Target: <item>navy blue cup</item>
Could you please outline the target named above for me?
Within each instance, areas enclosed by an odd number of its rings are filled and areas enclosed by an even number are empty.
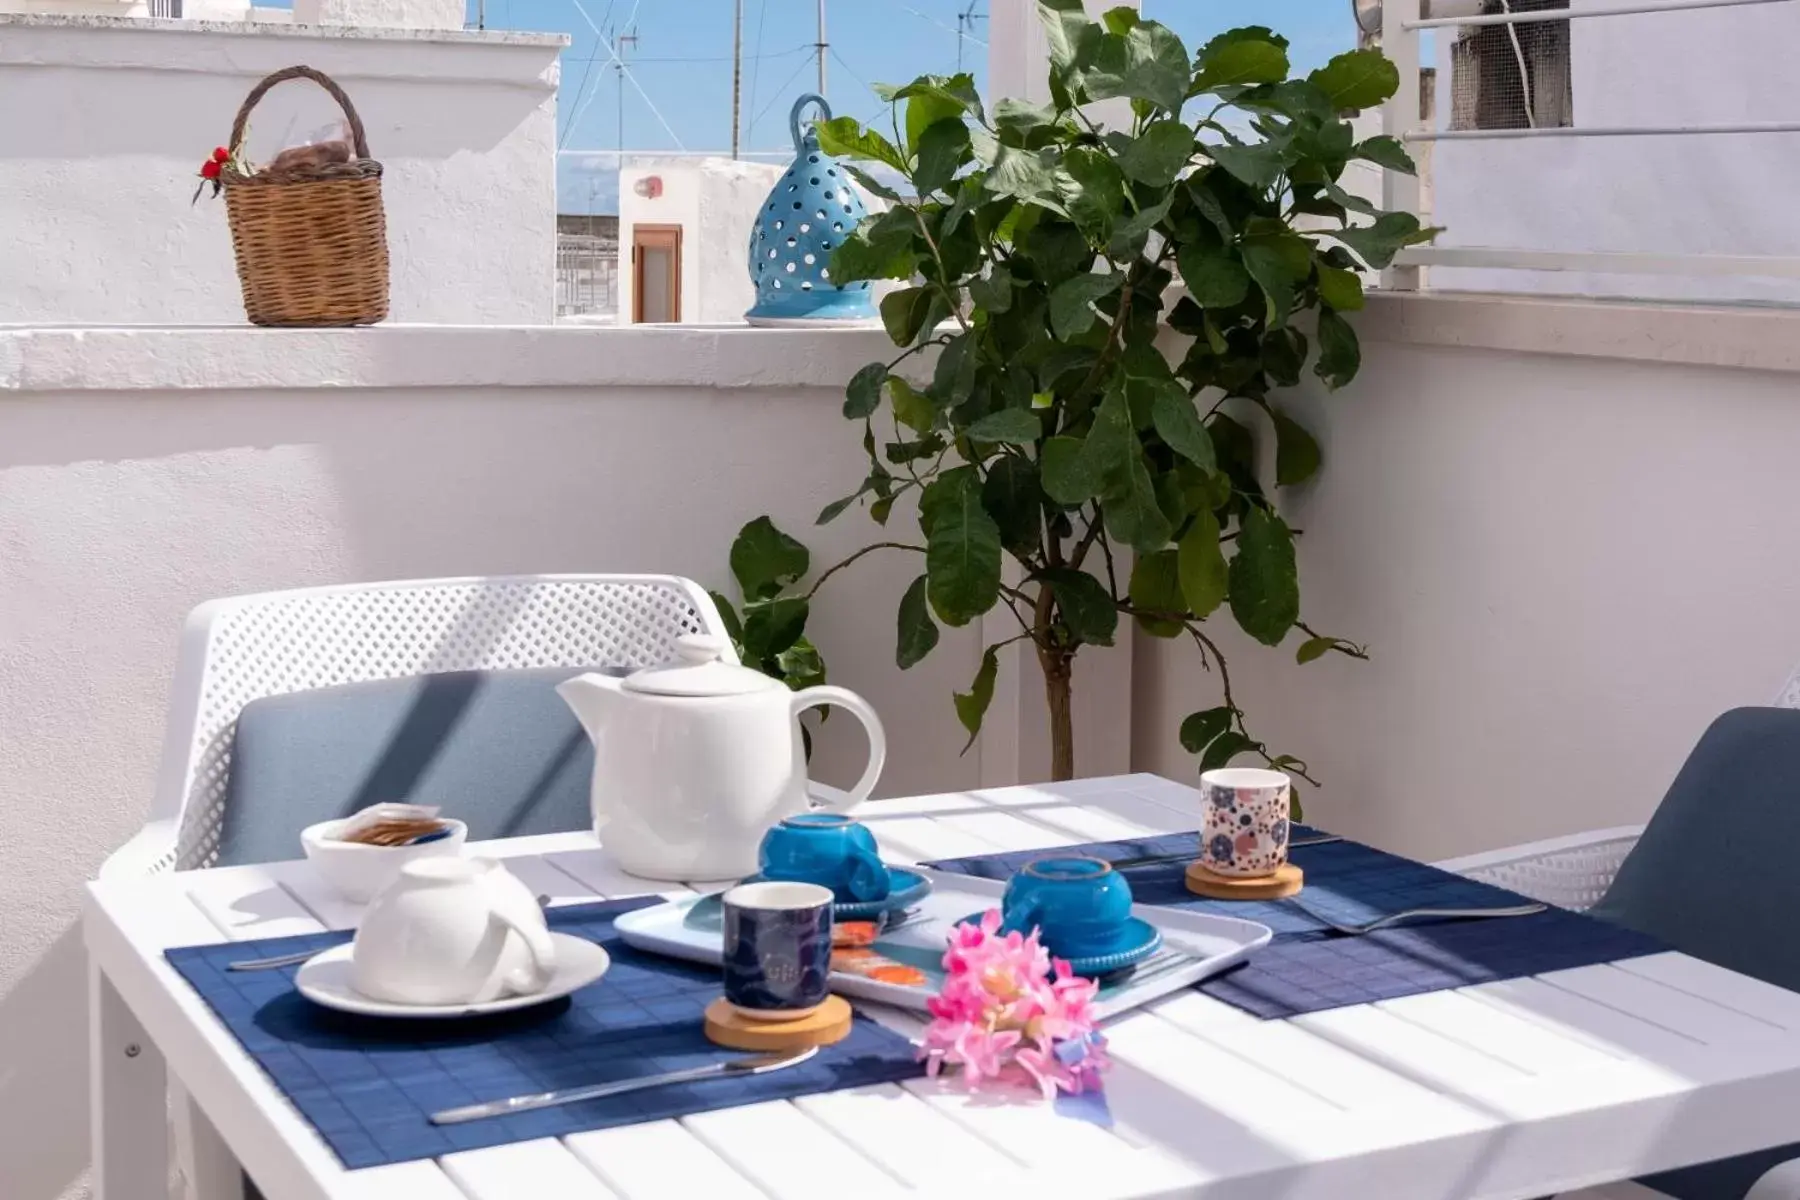
[[[887,898],[891,886],[889,873],[882,860],[874,837],[863,823],[836,813],[808,812],[786,818],[768,830],[759,847],[759,870],[764,879],[814,883],[831,888],[840,903],[874,902]]]
[[[758,882],[731,887],[721,898],[724,924],[723,962],[725,999],[743,1016],[774,1020],[792,1019],[814,1010],[828,997],[833,893],[818,884],[790,882]]]
[[[1070,959],[1114,953],[1123,947],[1128,937],[1133,898],[1128,881],[1105,860],[1078,856],[1045,857],[1028,863],[1010,878],[1002,900],[1003,930],[1025,932],[1037,926],[1042,944],[1054,955]]]

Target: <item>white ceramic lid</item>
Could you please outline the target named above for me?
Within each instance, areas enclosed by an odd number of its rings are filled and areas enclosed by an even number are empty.
[[[717,697],[785,689],[781,682],[748,667],[720,661],[727,644],[723,639],[709,635],[687,634],[676,640],[677,662],[638,670],[626,678],[622,686],[631,692],[684,697]]]

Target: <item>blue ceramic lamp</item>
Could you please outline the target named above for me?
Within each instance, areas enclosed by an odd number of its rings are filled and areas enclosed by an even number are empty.
[[[822,327],[870,322],[876,317],[868,280],[839,287],[830,280],[828,266],[831,253],[867,215],[863,203],[835,159],[821,151],[813,125],[832,116],[825,99],[810,93],[797,100],[789,116],[797,156],[761,207],[749,241],[749,272],[757,294],[756,304],[744,315],[750,325]],[[800,115],[810,105],[816,106],[819,114],[803,128]]]

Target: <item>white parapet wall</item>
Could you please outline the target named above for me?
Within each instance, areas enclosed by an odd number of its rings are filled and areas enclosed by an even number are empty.
[[[81,16],[0,16],[0,230],[0,324],[233,324],[245,321],[223,203],[205,194],[190,206],[200,162],[228,137],[237,107],[259,79],[282,67],[304,63],[333,76],[352,98],[365,124],[371,155],[384,164],[383,190],[391,261],[391,320],[472,324],[548,323],[554,316],[555,188],[555,106],[562,35]],[[252,115],[246,146],[251,160],[262,161],[338,118],[330,97],[308,82],[292,81],[277,87]]]

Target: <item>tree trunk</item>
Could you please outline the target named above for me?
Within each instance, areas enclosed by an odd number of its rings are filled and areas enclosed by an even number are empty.
[[[1062,781],[1074,778],[1074,749],[1071,705],[1073,653],[1041,649],[1039,656],[1045,680],[1045,691],[1050,723],[1051,743],[1051,781]]]

